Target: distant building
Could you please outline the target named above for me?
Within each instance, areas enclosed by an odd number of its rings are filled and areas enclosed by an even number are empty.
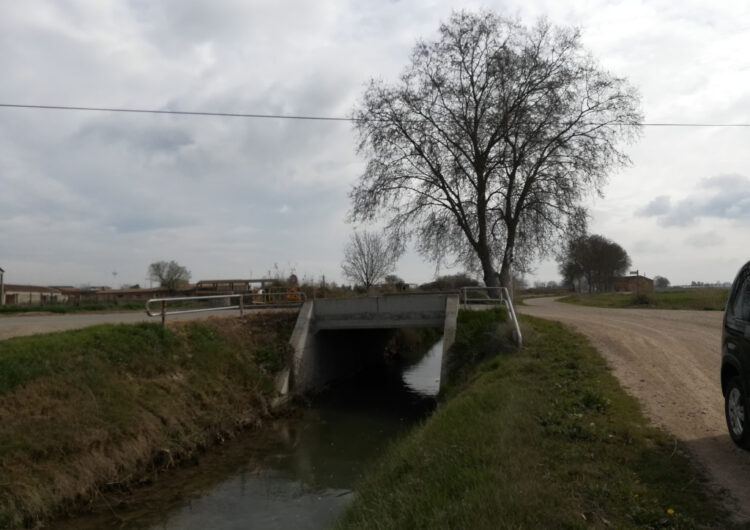
[[[4,303],[7,305],[42,305],[66,303],[68,299],[67,295],[63,294],[59,289],[51,287],[24,285],[4,284]]]
[[[181,296],[193,296],[195,293],[195,285],[186,284],[173,291],[163,287],[138,289],[112,289],[108,287],[89,287],[83,288],[63,287],[59,287],[60,291],[67,295],[69,304],[73,305],[102,303],[107,304],[114,304],[140,302],[144,302],[151,298],[159,298]]]
[[[652,292],[654,287],[653,280],[641,275],[634,275],[630,276],[619,277],[614,279],[614,292]]]
[[[92,292],[86,292],[81,295],[80,300],[86,302],[108,303],[115,304],[129,302],[144,302],[151,298],[160,298],[172,296],[186,296],[193,293],[183,294],[182,292],[173,294],[167,289],[159,287],[160,288],[132,289],[103,289]]]
[[[201,295],[226,294],[231,293],[243,293],[252,292],[258,289],[265,289],[268,285],[272,285],[277,281],[272,279],[220,279],[218,280],[200,280],[195,286],[196,294]]]
[[[158,298],[195,295],[195,285],[186,284],[173,291],[162,287],[143,289],[112,289],[108,287],[92,287],[78,288],[70,286],[53,286],[55,287],[5,284],[4,288],[5,294],[3,301],[8,305],[40,305],[63,304],[73,305],[90,304],[117,304],[131,302],[144,302],[151,298]]]

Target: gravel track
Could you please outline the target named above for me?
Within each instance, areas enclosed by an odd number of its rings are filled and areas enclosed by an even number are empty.
[[[683,442],[700,466],[704,468],[713,485],[725,499],[727,506],[739,520],[750,521],[750,453],[741,450],[732,443],[726,429],[719,375],[720,369],[721,311],[688,311],[637,309],[603,309],[560,303],[550,298],[527,299],[515,309],[520,313],[562,322],[585,334],[609,363],[615,375],[626,390],[640,401],[648,418]]]

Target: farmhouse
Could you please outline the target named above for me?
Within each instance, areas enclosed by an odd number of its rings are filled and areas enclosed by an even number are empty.
[[[653,291],[653,280],[641,275],[633,275],[620,277],[614,279],[614,291],[619,292],[649,292]]]

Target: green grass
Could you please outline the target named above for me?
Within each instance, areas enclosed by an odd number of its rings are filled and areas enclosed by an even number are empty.
[[[336,528],[429,528],[733,528],[727,514],[705,494],[703,479],[697,474],[680,444],[661,431],[648,426],[636,401],[624,392],[588,340],[557,323],[524,317],[525,348],[505,353],[482,362],[454,397],[442,404],[431,418],[388,451],[359,485],[353,505],[337,523]],[[493,332],[469,317],[475,334]]]
[[[452,395],[470,376],[481,361],[495,355],[497,351],[506,351],[514,348],[512,329],[507,321],[507,313],[504,307],[498,306],[489,309],[480,311],[460,310],[457,317],[457,324],[456,335],[446,367],[445,379],[441,384],[441,392],[445,395]]]
[[[286,349],[296,316],[292,313],[209,320],[202,323],[178,323],[165,330],[155,324],[107,325],[60,333],[16,338],[0,342],[0,528],[28,525],[65,511],[70,503],[95,497],[102,484],[127,486],[148,470],[171,464],[220,439],[226,438],[241,425],[256,424],[268,415],[267,401],[273,397],[275,371],[285,364]]]
[[[728,297],[728,289],[718,288],[699,288],[695,289],[669,290],[638,294],[632,293],[605,293],[587,294],[577,293],[561,298],[560,301],[578,305],[611,308],[646,308],[692,310],[712,310],[723,311]]]

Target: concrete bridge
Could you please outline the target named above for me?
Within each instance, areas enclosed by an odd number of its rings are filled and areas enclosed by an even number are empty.
[[[446,362],[446,353],[454,341],[459,299],[457,294],[408,294],[363,298],[341,299],[318,299],[305,302],[301,309],[290,342],[294,350],[294,357],[290,369],[281,375],[276,385],[282,394],[314,391],[331,381],[358,372],[375,363],[382,360],[388,336],[384,331],[399,328],[415,328],[428,327],[441,329],[443,333],[443,357],[441,373],[441,381]]]

